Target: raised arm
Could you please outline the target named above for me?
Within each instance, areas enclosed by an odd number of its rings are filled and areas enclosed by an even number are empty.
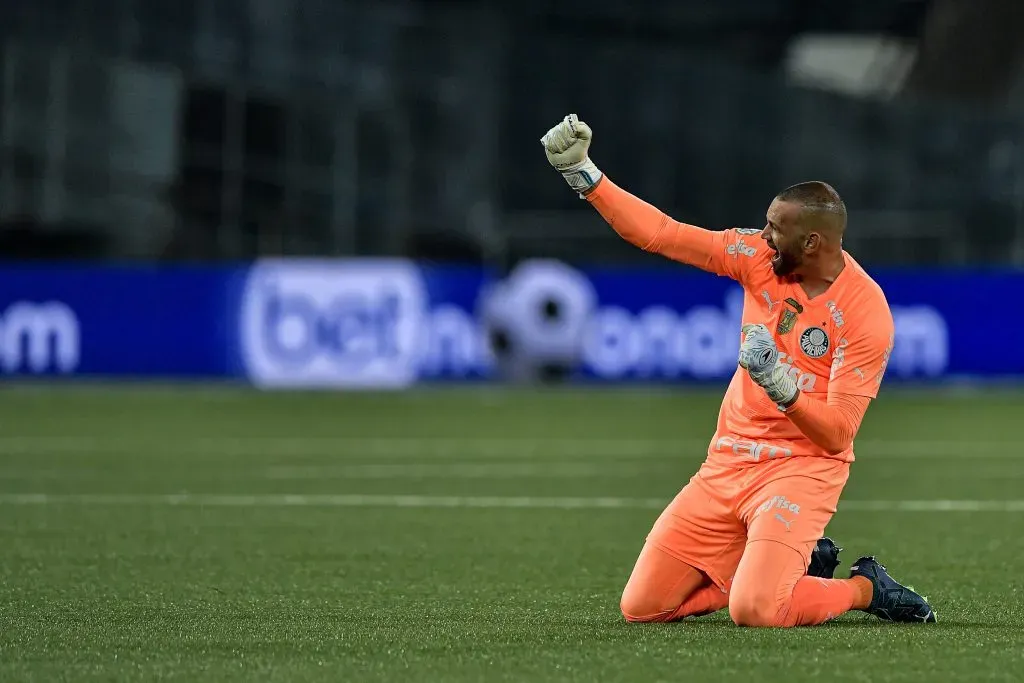
[[[766,249],[756,237],[757,230],[739,230],[713,231],[677,221],[653,206],[616,185],[606,175],[584,196],[621,237],[641,249],[720,275],[741,279],[744,264]]]
[[[551,129],[541,140],[550,164],[560,171],[570,186],[589,202],[621,237],[641,249],[720,275],[742,280],[745,272],[760,258],[768,259],[768,249],[757,236],[759,230],[739,230],[713,231],[676,221],[657,208],[619,187],[600,171],[587,155],[593,134],[587,125],[571,114]]]

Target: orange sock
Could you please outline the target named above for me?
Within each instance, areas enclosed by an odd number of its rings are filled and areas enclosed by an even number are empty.
[[[850,582],[855,587],[856,595],[852,609],[865,610],[869,607],[873,596],[873,585],[868,578],[861,576],[857,576],[846,580]]]
[[[796,584],[789,599],[781,604],[776,620],[778,626],[817,625],[834,618],[852,609],[858,596],[856,585],[850,580],[822,579],[815,577],[803,576]]]

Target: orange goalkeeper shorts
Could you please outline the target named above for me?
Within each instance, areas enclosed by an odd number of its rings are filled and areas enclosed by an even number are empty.
[[[813,549],[834,514],[849,473],[849,463],[827,458],[791,457],[762,462],[738,469],[705,462],[658,518],[646,539],[668,554],[702,571],[723,590],[728,590],[747,542],[768,539],[782,543],[802,553],[806,567]]]

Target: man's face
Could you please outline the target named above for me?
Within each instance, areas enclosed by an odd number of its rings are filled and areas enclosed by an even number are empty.
[[[789,202],[776,200],[772,202],[767,212],[767,222],[761,236],[775,253],[771,262],[774,273],[780,277],[792,274],[802,265],[804,260],[803,247],[805,237],[799,223],[800,206]]]

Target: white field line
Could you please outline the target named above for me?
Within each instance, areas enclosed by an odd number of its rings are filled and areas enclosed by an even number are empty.
[[[676,461],[660,459],[649,462],[634,460],[625,464],[607,460],[596,464],[583,461],[562,461],[542,459],[516,462],[466,462],[450,460],[442,464],[407,461],[402,463],[333,465],[275,466],[253,472],[253,477],[279,481],[440,479],[447,480],[573,479],[604,479],[638,477],[648,478],[660,475],[678,478],[682,483],[692,475],[697,466],[681,458]],[[972,480],[999,479],[1003,480],[1024,478],[1024,456],[1020,465],[1003,462],[996,465],[977,464],[969,468],[956,467],[955,477]],[[50,470],[45,474],[35,475],[31,470],[25,470],[21,478],[40,477],[63,479],[79,478],[80,474],[66,470]],[[0,480],[15,473],[0,467]],[[109,478],[109,473],[97,473],[95,477]],[[91,473],[85,472],[85,478],[90,478]]]
[[[704,438],[654,439],[471,437],[383,437],[379,438],[299,436],[174,437],[141,439],[95,436],[38,436],[0,436],[0,455],[118,454],[143,456],[150,454],[210,455],[223,457],[328,455],[402,458],[487,457],[530,457],[637,458],[662,456],[703,457],[710,441]],[[855,443],[855,450],[861,458],[1021,458],[1019,444],[1007,441],[897,440],[862,440]]]
[[[531,462],[468,462],[450,461],[444,464],[413,462],[380,464],[287,466],[266,468],[262,473],[265,478],[275,480],[361,479],[368,480],[413,479],[515,479],[538,478],[550,479],[559,478],[607,478],[637,476],[648,477],[658,472],[673,473],[673,468],[653,467],[637,461],[632,467],[611,463],[591,464],[584,462],[542,460]],[[0,479],[4,472],[0,468]]]
[[[651,477],[661,473],[682,478],[693,466],[681,461],[674,466],[668,466],[665,461],[647,462],[636,460],[623,464],[605,459],[597,463],[575,460],[526,459],[515,462],[460,461],[445,459],[440,463],[408,460],[397,463],[275,466],[239,471],[236,479],[259,479],[289,481],[345,480],[456,479],[474,480],[619,478],[626,477]],[[166,476],[165,470],[142,469],[146,464],[143,459],[116,470],[115,476],[109,468],[93,468],[69,466],[0,466],[0,480],[37,479],[87,481],[108,481],[114,476],[141,479]],[[211,471],[222,472],[222,466]],[[192,473],[203,473],[192,468]]]
[[[544,458],[507,462],[440,459],[430,462],[405,459],[399,462],[374,463],[289,465],[242,469],[232,475],[237,480],[259,480],[303,482],[316,481],[458,480],[499,481],[534,479],[557,480],[648,478],[660,476],[673,477],[683,483],[696,468],[696,464],[684,458],[615,461],[601,458],[598,462],[581,460],[553,460]],[[57,468],[53,464],[0,466],[0,481],[32,480],[71,481],[109,481],[114,475],[122,479],[145,480],[167,477],[166,470],[150,468],[144,458],[117,465],[116,474],[109,468],[88,467],[86,461],[80,461],[81,465],[66,463]],[[955,477],[967,480],[1018,480],[1024,478],[1024,456],[1019,464],[1003,461],[996,464],[985,458],[968,468],[956,466]],[[217,462],[212,468],[188,469],[191,473],[201,475],[222,474],[225,465]]]
[[[587,510],[610,509],[661,509],[668,503],[667,499],[609,497],[517,497],[495,496],[453,496],[325,494],[83,494],[9,493],[0,495],[0,505],[19,506],[69,505],[76,506],[157,506],[270,508],[275,507],[432,508],[579,509]],[[840,502],[840,512],[989,512],[1012,513],[1024,512],[1024,500],[853,500]]]

